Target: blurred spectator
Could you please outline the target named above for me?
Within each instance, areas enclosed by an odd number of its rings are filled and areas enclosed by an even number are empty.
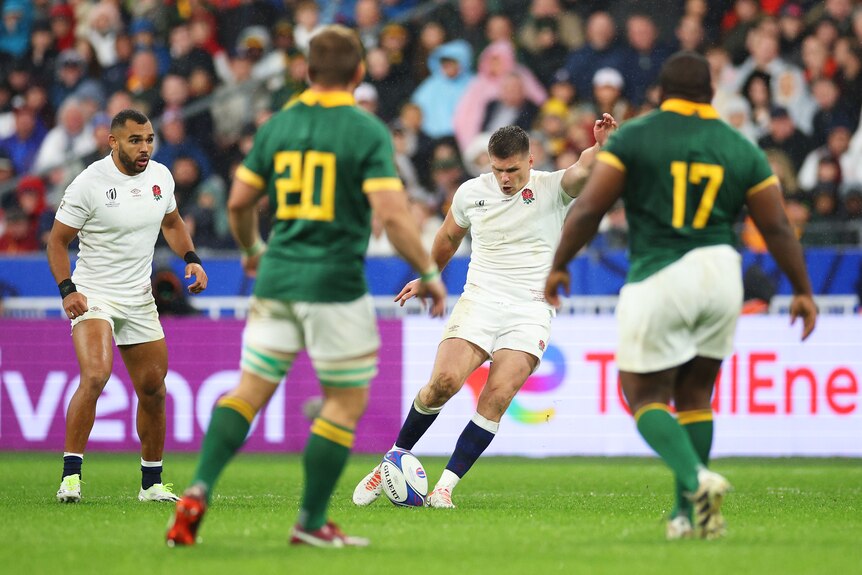
[[[625,84],[623,76],[619,71],[613,68],[602,68],[596,71],[593,80],[593,97],[590,103],[579,106],[580,110],[588,112],[600,119],[603,113],[608,113],[621,120],[628,118],[629,106],[623,95]]]
[[[44,249],[54,220],[54,212],[48,205],[46,201],[46,190],[44,182],[36,176],[24,176],[19,180],[16,190],[17,205],[26,216],[31,234],[37,239],[40,248]]]
[[[760,136],[760,131],[751,120],[750,109],[748,102],[744,97],[737,95],[732,95],[727,100],[720,111],[722,117],[725,121],[736,129],[744,136],[755,144]]]
[[[454,195],[458,188],[467,178],[462,166],[461,158],[457,148],[452,141],[442,140],[435,147],[432,154],[432,178],[433,186],[430,191],[432,195],[432,203],[431,208],[436,215],[442,218],[448,213]]]
[[[463,150],[481,130],[484,111],[489,103],[500,96],[503,79],[512,73],[520,74],[527,100],[539,107],[547,98],[547,93],[544,87],[527,68],[517,63],[513,46],[510,42],[502,41],[488,46],[480,55],[477,75],[470,82],[455,111],[454,122],[454,130],[459,147]]]
[[[203,68],[214,74],[214,66],[212,56],[205,50],[194,43],[190,24],[180,23],[171,29],[169,37],[169,48],[171,63],[169,72],[188,78],[195,68]]]
[[[379,35],[383,25],[383,18],[378,0],[356,0],[354,16],[355,29],[366,51],[378,46]]]
[[[109,2],[99,2],[90,9],[88,15],[88,25],[86,33],[86,38],[92,46],[99,64],[103,68],[110,67],[117,62],[116,39],[122,28],[121,16],[116,4]]]
[[[857,183],[860,179],[857,174],[859,161],[849,151],[850,131],[846,126],[837,125],[829,133],[826,144],[815,149],[807,156],[799,172],[799,184],[803,189],[811,190],[820,183],[827,182],[831,183],[836,187],[844,181]],[[829,170],[829,166],[835,167]]]
[[[782,58],[789,62],[798,66],[802,66],[802,41],[805,29],[805,24],[803,19],[804,11],[798,3],[790,2],[781,7],[778,23],[779,29],[779,50]]]
[[[422,187],[428,189],[431,185],[431,164],[434,142],[430,136],[424,132],[422,128],[423,123],[422,110],[415,104],[408,102],[402,106],[396,124],[404,141],[406,154],[412,162]]]
[[[567,51],[576,50],[584,44],[584,37],[583,24],[578,14],[572,11],[564,10],[559,0],[531,0],[527,21],[520,27],[518,37],[520,44],[527,52],[535,55],[548,50],[548,47],[559,42],[560,46]]]
[[[481,131],[491,133],[502,127],[509,125],[516,125],[528,132],[531,131],[539,109],[537,105],[527,99],[522,76],[517,72],[511,72],[502,79],[498,97],[488,103],[484,112]]]
[[[185,211],[184,220],[195,243],[196,247],[216,249],[220,249],[232,246],[232,242],[229,238],[228,222],[225,207],[227,200],[227,190],[224,182],[218,175],[214,175],[198,184],[194,194],[194,205],[188,206]]]
[[[818,146],[824,143],[831,128],[837,125],[847,126],[851,133],[856,129],[858,122],[858,111],[851,110],[843,100],[835,82],[827,78],[819,78],[813,83],[812,92],[818,108],[812,119],[812,141]]]
[[[6,72],[6,81],[10,90],[13,95],[13,99],[16,97],[21,98],[32,81],[32,76],[28,62],[23,58],[16,58],[11,64]]]
[[[294,19],[295,23],[293,32],[296,45],[303,53],[307,54],[311,36],[322,27],[320,19],[320,10],[317,3],[313,0],[300,0],[297,4],[294,10]]]
[[[142,50],[133,53],[126,86],[130,94],[135,101],[144,105],[146,109],[140,111],[150,116],[156,109],[160,101],[159,90],[159,67],[156,56],[152,51]]]
[[[0,254],[15,255],[35,252],[40,249],[40,245],[37,236],[30,227],[27,215],[17,206],[5,211],[5,229],[2,235],[0,235]]]
[[[307,57],[301,52],[296,52],[289,58],[288,65],[288,72],[285,79],[284,85],[272,93],[270,109],[274,111],[278,111],[292,99],[302,93],[307,87]]]
[[[754,71],[748,77],[741,90],[742,95],[744,96],[749,106],[750,112],[750,117],[755,129],[755,140],[767,132],[771,114],[772,102],[771,77],[768,73],[760,71]]]
[[[627,19],[626,26],[626,36],[628,45],[624,51],[622,68],[618,68],[626,79],[624,93],[626,97],[633,105],[638,106],[644,99],[647,88],[657,80],[659,71],[664,62],[671,54],[670,49],[658,43],[658,31],[652,18],[645,14],[634,14]]]
[[[489,16],[486,22],[485,31],[485,38],[486,44],[491,44],[501,41],[509,42],[514,44],[515,38],[515,29],[511,19],[508,15],[501,13],[496,13]]]
[[[56,48],[60,52],[73,48],[75,43],[75,17],[73,8],[69,5],[64,3],[60,3],[53,6],[50,11],[50,23],[51,29],[56,40]]]
[[[354,89],[354,96],[357,106],[367,111],[373,115],[377,115],[378,103],[379,99],[377,89],[369,83],[361,83]]]
[[[832,78],[836,71],[837,67],[825,45],[816,36],[807,36],[802,43],[802,52],[803,74],[806,81],[810,83],[819,78]]]
[[[48,131],[42,122],[26,104],[23,99],[14,107],[15,123],[15,133],[0,141],[0,147],[10,158],[17,174],[25,174],[31,171],[33,165],[40,146]]]
[[[162,137],[153,155],[153,159],[167,166],[174,174],[177,188],[175,192],[178,205],[184,201],[180,193],[180,179],[174,167],[175,162],[181,157],[193,159],[201,179],[206,179],[211,175],[212,171],[210,160],[199,145],[186,135],[185,122],[180,111],[167,110],[161,118],[160,132]]]
[[[392,73],[399,78],[399,82],[409,86],[411,90],[416,86],[410,66],[412,44],[410,40],[410,34],[405,26],[391,23],[383,27],[380,33],[379,48],[383,50],[387,57]]]
[[[843,99],[851,110],[862,110],[862,49],[855,40],[849,37],[842,37],[835,45],[835,60],[839,67],[834,78]]]
[[[675,30],[676,49],[688,51],[703,52],[704,46],[706,40],[705,31],[701,19],[692,15],[684,15],[680,20]]]
[[[564,42],[566,37],[561,28],[566,22],[566,16],[572,16],[576,25],[580,28],[580,20],[572,14],[564,13],[559,20],[551,16],[531,19],[527,24],[528,28],[522,28],[522,41],[526,33],[528,46],[525,46],[525,63],[537,76],[544,86],[551,86],[557,73],[564,65],[571,47]],[[558,0],[538,0],[532,4],[534,11],[538,3],[541,8],[543,3],[559,8]]]
[[[411,143],[401,124],[400,120],[396,120],[391,127],[395,157],[395,162],[399,175],[403,182],[407,193],[411,201],[419,202],[425,205],[429,205],[431,201],[431,197],[429,193],[422,184],[415,166],[410,155],[411,151],[410,146]],[[418,223],[422,224],[422,218]]]
[[[24,57],[30,70],[34,81],[47,85],[53,80],[55,69],[55,62],[58,52],[55,47],[54,36],[50,24],[47,20],[36,20],[32,27],[29,47]]]
[[[223,84],[213,92],[213,102],[210,110],[214,124],[215,139],[220,147],[225,148],[235,143],[243,126],[253,122],[258,112],[269,107],[269,96],[265,86],[253,85],[251,76],[253,64],[250,51],[246,50],[238,50],[230,59],[231,76],[230,81]]]
[[[613,20],[607,12],[595,12],[588,19],[586,31],[586,44],[570,54],[565,65],[570,80],[576,86],[578,95],[582,97],[592,92],[592,79],[596,71],[601,68],[608,67],[622,70],[624,54],[621,48],[616,45],[616,27]]]
[[[769,90],[771,94],[779,92],[778,85],[784,74],[790,74],[797,77],[797,85],[804,84],[804,76],[799,68],[784,60],[780,56],[778,39],[776,34],[765,28],[758,28],[751,31],[749,40],[750,56],[739,66],[737,74],[738,89],[748,84],[749,80],[754,73],[768,76],[770,83]],[[787,107],[792,108],[785,102],[780,102]],[[751,0],[739,0],[746,3]],[[797,118],[797,123],[801,123]]]
[[[801,167],[803,162],[814,146],[810,139],[797,128],[785,107],[772,107],[770,117],[769,132],[758,140],[758,144],[763,150],[777,149],[786,153],[797,172]]]
[[[374,48],[366,53],[366,63],[367,71],[366,82],[375,88],[378,96],[378,102],[377,115],[387,123],[393,120],[398,113],[400,105],[408,99],[413,90],[410,74],[401,74],[393,72],[387,52],[381,48]]]
[[[125,89],[134,50],[131,37],[124,32],[116,33],[114,48],[115,56],[114,63],[104,68],[101,77],[102,82],[105,87],[105,91],[109,94]]]
[[[56,78],[53,84],[51,95],[51,103],[57,110],[65,99],[73,93],[80,85],[86,81],[85,74],[85,69],[86,63],[83,57],[73,48],[69,48],[60,53],[56,61]]]
[[[746,45],[749,33],[757,24],[760,14],[760,7],[757,0],[736,0],[733,5],[733,12],[729,15],[730,27],[724,34],[723,45],[728,52],[734,65],[739,65],[743,63],[748,55]]]
[[[453,135],[455,111],[473,77],[471,70],[472,52],[468,43],[462,40],[457,40],[442,45],[431,54],[428,65],[431,75],[419,84],[410,99],[422,110],[423,122],[422,130],[433,138]]]
[[[426,79],[431,73],[430,67],[431,55],[434,51],[445,43],[447,38],[445,30],[441,23],[431,20],[423,24],[419,32],[418,44],[413,51],[413,60],[412,65],[414,82],[419,83]],[[468,70],[472,70],[472,52],[470,53],[468,65]]]
[[[736,72],[730,61],[729,55],[723,47],[719,46],[713,46],[706,50],[705,56],[709,64],[714,93],[712,104],[721,115],[724,116],[724,107],[726,103],[732,96],[736,96]]]
[[[32,7],[29,1],[22,0],[5,0],[2,9],[2,25],[0,25],[0,51],[8,56],[17,57],[23,56],[27,50],[32,20]]]
[[[91,123],[93,130],[93,134],[96,147],[93,152],[81,158],[82,169],[88,166],[93,162],[104,158],[111,153],[111,149],[109,140],[111,119],[108,115],[103,112],[99,112],[92,118]]]
[[[465,40],[470,46],[474,55],[478,55],[486,45],[485,36],[485,29],[489,13],[486,0],[457,0],[457,2],[446,3],[432,13],[431,18],[439,21],[443,24],[448,38]]]
[[[61,166],[71,159],[83,157],[92,152],[96,147],[92,127],[87,123],[82,106],[76,98],[67,98],[61,106],[58,112],[58,124],[47,133],[37,154],[33,168],[36,173],[43,173],[55,167]]]
[[[131,22],[129,29],[135,52],[145,52],[153,54],[159,75],[167,73],[170,68],[171,60],[170,53],[166,46],[159,41],[155,25],[152,21],[146,18],[137,18]]]

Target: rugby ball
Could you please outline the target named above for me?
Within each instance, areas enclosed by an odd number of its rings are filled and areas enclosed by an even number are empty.
[[[400,449],[394,449],[385,454],[380,467],[380,473],[382,481],[382,489],[391,502],[397,506],[412,507],[421,507],[425,505],[425,500],[428,490],[427,476],[419,460],[409,451]]]

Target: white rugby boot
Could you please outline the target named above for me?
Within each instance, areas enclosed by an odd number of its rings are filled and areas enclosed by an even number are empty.
[[[173,484],[169,483],[167,484],[157,483],[146,489],[141,488],[138,495],[139,501],[166,501],[175,502],[180,500],[180,497],[175,494],[172,490]]]
[[[81,485],[82,483],[80,474],[74,474],[63,477],[61,484],[56,494],[56,497],[59,502],[70,503],[78,503],[81,499]]]
[[[726,523],[721,513],[721,507],[724,497],[731,489],[730,483],[721,475],[704,468],[698,472],[698,489],[691,497],[694,509],[694,522],[695,536],[705,539],[713,539],[723,536],[726,531]]]
[[[451,497],[451,488],[434,487],[436,488],[427,496],[426,503],[428,507],[437,508],[453,508],[457,507],[453,503]]]
[[[380,472],[380,465],[378,464],[374,469],[359,482],[354,491],[352,498],[353,503],[358,506],[366,506],[371,504],[377,500],[382,494],[382,480]]]
[[[692,538],[694,534],[694,530],[690,520],[684,515],[679,515],[667,521],[666,530],[666,540],[672,540],[687,539]]]

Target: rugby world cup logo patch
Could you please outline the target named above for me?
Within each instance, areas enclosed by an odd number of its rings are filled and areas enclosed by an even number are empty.
[[[526,204],[531,204],[535,199],[533,192],[529,188],[525,188],[521,193],[522,200]]]
[[[161,200],[161,191],[160,186],[156,185],[152,185],[152,192],[155,200],[157,201]]]
[[[113,202],[117,197],[117,193],[116,188],[112,188],[106,192],[106,196],[109,200]]]

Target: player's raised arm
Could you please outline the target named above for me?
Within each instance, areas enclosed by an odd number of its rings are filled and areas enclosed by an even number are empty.
[[[814,330],[818,312],[812,297],[812,290],[806,267],[802,248],[787,218],[782,201],[782,193],[778,185],[772,183],[761,189],[749,194],[746,201],[751,216],[756,226],[762,235],[771,255],[790,281],[794,293],[790,309],[792,323],[800,316],[803,321],[802,341],[806,339]]]
[[[596,233],[602,218],[621,195],[625,179],[625,173],[618,168],[604,163],[598,163],[589,179],[583,192],[575,203],[565,221],[562,236],[554,257],[552,267],[545,286],[545,299],[552,305],[559,308],[560,302],[558,292],[561,286],[568,289],[569,281],[568,264]]]
[[[596,144],[582,152],[577,162],[565,170],[561,183],[563,189],[567,195],[574,198],[579,196],[585,185],[596,156],[609,137],[619,127],[616,121],[610,114],[604,113],[601,119],[595,121],[593,131]]]

